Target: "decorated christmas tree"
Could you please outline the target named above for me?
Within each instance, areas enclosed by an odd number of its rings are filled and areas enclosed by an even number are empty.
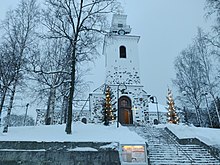
[[[168,108],[167,118],[168,116],[168,123],[177,124],[179,123],[179,117],[178,117],[175,109],[175,105],[171,90],[169,88],[168,91],[167,101],[168,100],[167,102],[168,106],[167,110]]]
[[[103,111],[102,109],[103,119],[104,125],[108,126],[109,125],[111,121],[115,120],[116,117],[115,117],[114,113],[116,110],[112,108],[112,98],[113,96],[111,90],[109,86],[107,86],[105,93],[105,97],[103,105]]]

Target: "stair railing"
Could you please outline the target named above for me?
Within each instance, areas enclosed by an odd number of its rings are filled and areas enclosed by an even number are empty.
[[[163,133],[167,138],[168,140],[169,138],[170,142],[173,142],[171,143],[175,145],[177,150],[177,155],[179,150],[180,151],[187,157],[191,164],[192,164],[196,161],[181,147],[181,146],[171,135],[164,130],[163,129]]]

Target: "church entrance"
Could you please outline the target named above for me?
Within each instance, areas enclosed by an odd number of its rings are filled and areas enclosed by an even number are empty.
[[[131,103],[131,99],[130,98],[126,96],[123,96],[119,98],[119,110],[118,114],[119,116],[119,120],[118,118],[119,122],[123,125],[124,124],[133,124],[133,116],[131,108],[132,107]]]

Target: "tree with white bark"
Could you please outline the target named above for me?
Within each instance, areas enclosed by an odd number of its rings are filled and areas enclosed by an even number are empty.
[[[220,126],[220,117],[218,108],[217,104],[218,88],[220,87],[218,81],[219,83],[218,73],[216,72],[218,67],[213,61],[214,59],[212,55],[212,54],[209,41],[207,39],[208,37],[199,27],[198,32],[196,37],[194,40],[194,44],[197,50],[199,57],[204,73],[204,87],[203,97],[207,97],[208,93],[210,95],[214,105],[218,120]]]
[[[190,103],[194,106],[197,118],[198,124],[201,126],[207,125],[201,120],[201,114],[206,114],[210,115],[208,107],[203,109],[207,109],[207,113],[202,111],[202,105],[206,104],[208,93],[212,99],[216,109],[216,113],[220,124],[220,119],[218,111],[216,96],[217,96],[219,87],[218,82],[218,74],[219,73],[215,72],[216,68],[216,64],[212,55],[212,51],[210,46],[210,42],[207,39],[208,35],[203,32],[201,28],[198,28],[197,34],[189,48],[185,49],[177,59],[175,62],[176,78],[173,83],[177,86],[180,93],[184,92],[185,97],[185,103]],[[210,116],[208,120],[211,120]],[[208,122],[211,123],[211,121]]]
[[[204,91],[203,89],[205,81],[204,78],[204,70],[201,64],[199,54],[198,54],[195,46],[189,46],[188,48],[183,50],[179,56],[177,58],[175,62],[176,77],[174,81],[173,80],[174,83],[178,89],[179,93],[180,93],[184,92],[185,98],[184,100],[188,103],[189,103],[194,107],[196,115],[197,120],[196,124],[200,126],[202,125],[201,116],[201,106],[203,99],[203,95],[202,95]]]
[[[48,125],[53,124],[54,111],[55,109],[57,97],[58,96],[60,95],[58,90],[64,82],[65,84],[68,79],[69,75],[69,73],[66,66],[67,66],[68,59],[66,53],[67,55],[67,48],[66,43],[62,41],[63,40],[59,38],[57,39],[44,39],[41,43],[42,46],[40,46],[38,53],[35,53],[30,61],[30,68],[29,68],[32,79],[36,81],[38,85],[37,90],[38,95],[43,95],[40,97],[47,98],[47,105],[45,119],[45,124]]]
[[[14,57],[12,52],[8,49],[8,45],[6,43],[2,43],[0,47],[0,83],[0,91],[1,89],[0,97],[1,95],[0,104],[0,126],[1,124],[1,116],[5,102],[7,98],[7,94],[9,93],[10,89],[11,86],[14,80],[16,67],[15,67],[16,62],[14,61]]]
[[[28,53],[30,50],[35,38],[35,31],[39,21],[38,15],[39,15],[38,7],[36,3],[36,0],[21,0],[21,1],[18,6],[15,10],[11,10],[6,14],[6,18],[3,22],[2,25],[3,31],[4,29],[3,39],[7,44],[13,58],[14,62],[16,62],[14,66],[15,68],[14,74],[13,81],[11,84],[10,96],[9,103],[7,110],[7,116],[6,125],[4,128],[4,132],[8,132],[8,127],[10,124],[9,120],[12,108],[15,95],[17,87],[24,77],[25,69]]]

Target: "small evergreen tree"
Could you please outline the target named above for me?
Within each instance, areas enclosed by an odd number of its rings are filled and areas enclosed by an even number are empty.
[[[101,120],[105,123],[103,124],[107,126],[109,125],[111,121],[115,120],[116,117],[115,117],[114,113],[116,110],[112,108],[112,100],[113,96],[111,90],[109,86],[107,86],[105,93],[105,98],[104,100],[102,112],[103,116],[103,120]]]
[[[172,93],[170,89],[168,89],[168,94],[167,98],[168,102],[167,100],[168,108],[167,107],[168,111],[167,115],[168,119],[168,123],[177,124],[179,123],[179,116],[178,118],[175,108],[174,104],[175,105],[173,98]]]
[[[211,120],[213,128],[220,128],[220,124],[218,120],[217,114],[215,108],[213,100],[210,105],[209,110],[211,118]],[[220,101],[219,97],[216,97],[216,100],[219,113],[220,113]]]

